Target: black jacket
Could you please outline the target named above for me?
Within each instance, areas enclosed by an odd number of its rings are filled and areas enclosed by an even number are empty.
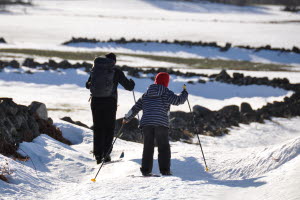
[[[118,68],[114,67],[115,72],[114,79],[114,85],[112,94],[111,98],[112,97],[116,99],[118,98],[117,88],[119,83],[127,90],[132,91],[134,89],[135,85],[134,81],[131,79],[127,79],[123,71]],[[86,88],[89,89],[90,89],[91,81],[91,75],[86,83]],[[98,97],[96,98],[101,98],[99,97]]]

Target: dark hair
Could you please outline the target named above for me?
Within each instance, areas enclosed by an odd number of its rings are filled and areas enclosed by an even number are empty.
[[[106,54],[105,57],[113,60],[116,62],[116,55],[113,53],[108,53],[110,54]]]

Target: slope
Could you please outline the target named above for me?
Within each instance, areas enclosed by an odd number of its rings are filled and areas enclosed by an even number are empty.
[[[262,197],[269,199],[282,199],[288,191],[290,199],[300,194],[295,189],[295,185],[299,179],[299,174],[296,169],[300,166],[299,151],[300,132],[299,127],[299,118],[289,120],[289,127],[285,129],[280,140],[272,140],[272,133],[278,128],[278,124],[286,121],[282,119],[277,119],[269,124],[271,128],[269,132],[265,132],[265,137],[268,142],[264,147],[255,144],[254,140],[258,140],[262,137],[254,131],[249,130],[250,124],[232,131],[232,135],[223,136],[231,139],[231,143],[227,144],[226,138],[201,137],[210,170],[207,174],[204,169],[199,146],[177,142],[172,144],[172,169],[175,176],[156,178],[133,178],[129,175],[139,175],[139,168],[141,160],[142,148],[141,144],[117,140],[113,153],[113,158],[117,157],[121,152],[125,150],[125,157],[123,161],[104,166],[97,179],[96,183],[89,181],[95,174],[98,168],[89,152],[92,147],[92,134],[89,130],[59,121],[56,125],[63,130],[64,136],[78,144],[69,147],[60,143],[45,135],[38,137],[31,143],[22,142],[21,147],[32,159],[37,169],[37,175],[35,174],[33,165],[29,162],[14,161],[8,158],[11,168],[17,171],[9,178],[11,185],[0,181],[0,185],[2,189],[1,196],[5,199],[15,198],[30,199],[34,198],[45,199],[154,199],[196,199],[200,198],[209,199],[216,199],[223,198],[238,199],[240,194],[249,194],[249,198]],[[247,147],[232,147],[232,144],[242,142],[243,135]],[[153,173],[159,173],[157,166],[156,153]],[[245,138],[251,134],[255,136],[249,140],[248,146]],[[274,190],[280,188],[280,193]],[[280,159],[275,161],[272,157]],[[2,160],[4,156],[0,155]]]

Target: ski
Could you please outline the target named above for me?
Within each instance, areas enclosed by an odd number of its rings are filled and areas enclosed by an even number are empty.
[[[127,177],[136,178],[140,177],[145,178],[158,177],[161,177],[161,175],[157,174],[153,174],[149,176],[137,175],[130,175]]]
[[[123,160],[121,159],[116,159],[118,160],[107,161],[109,162],[104,162],[104,165],[115,163],[120,162]]]

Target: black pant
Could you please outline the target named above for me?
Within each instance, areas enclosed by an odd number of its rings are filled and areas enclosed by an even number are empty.
[[[100,158],[104,157],[108,152],[110,155],[111,151],[110,148],[113,140],[115,125],[117,106],[117,101],[116,99],[112,97],[106,98],[99,98],[93,97],[91,103],[91,110],[92,110],[94,129],[93,127],[94,133],[94,142],[93,151],[95,156],[99,158]]]
[[[167,127],[159,126],[146,126],[141,129],[143,129],[144,139],[144,145],[142,163],[141,171],[144,173],[150,173],[152,172],[153,162],[154,147],[155,145],[154,140],[155,138],[157,143],[158,149],[158,159],[160,172],[167,171],[171,170],[170,169],[170,164],[171,154],[168,136],[169,131]]]

